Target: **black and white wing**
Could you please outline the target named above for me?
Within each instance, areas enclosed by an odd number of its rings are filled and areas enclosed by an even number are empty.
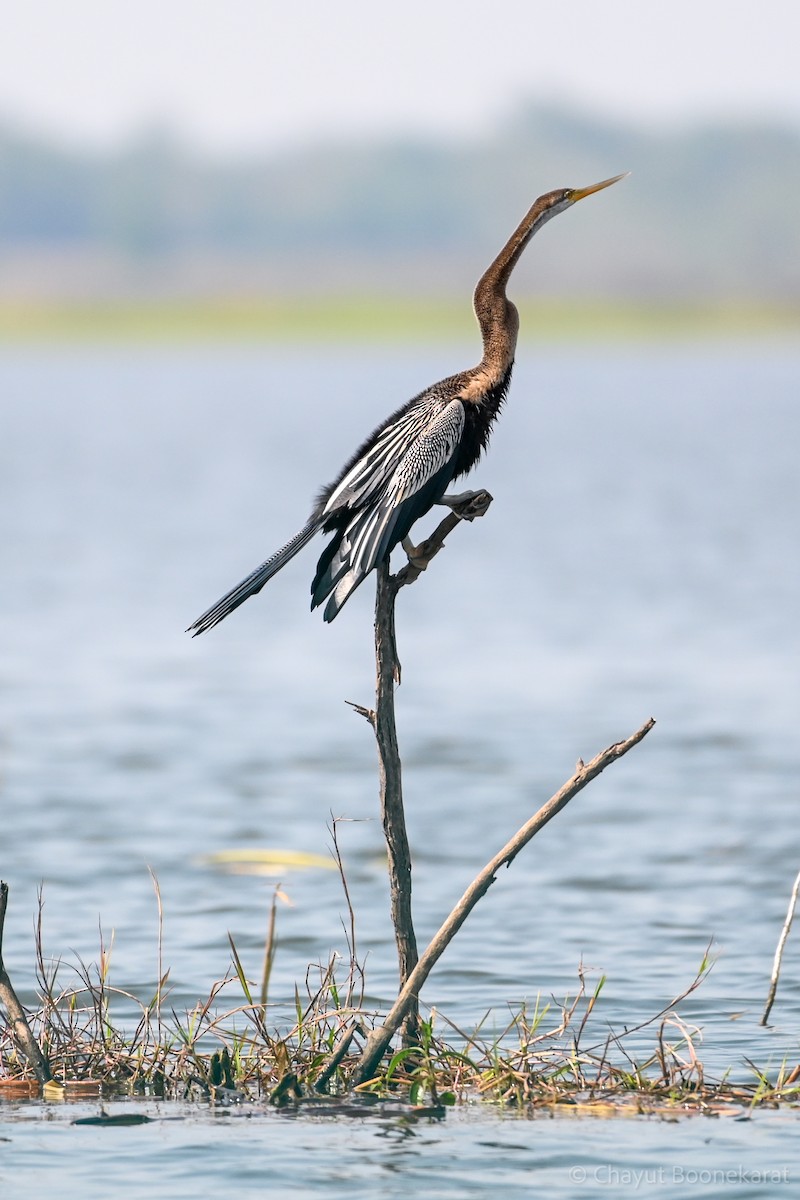
[[[344,508],[353,513],[330,557],[324,555],[312,587],[314,608],[331,595],[323,616],[327,622],[333,619],[352,592],[407,534],[414,523],[441,497],[452,477],[465,422],[464,405],[457,398],[431,409],[430,405],[413,406],[400,414],[346,471],[328,498],[323,513],[331,517]]]
[[[395,414],[364,445],[345,468],[337,482],[321,498],[304,527],[291,540],[206,611],[189,627],[194,636],[210,629],[266,584],[320,529],[335,534],[322,556],[312,586],[313,608],[331,596],[323,616],[330,622],[354,589],[408,532],[415,521],[442,495],[452,477],[465,424],[465,414],[462,402],[426,393]]]
[[[381,493],[413,444],[429,430],[449,405],[440,401],[418,399],[394,414],[382,429],[372,436],[349,463],[327,497],[323,511],[325,517],[331,516],[343,509],[357,510],[368,505],[374,497]]]

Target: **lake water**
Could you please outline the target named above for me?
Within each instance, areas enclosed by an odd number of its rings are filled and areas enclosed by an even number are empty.
[[[485,461],[464,486],[486,486],[496,499],[486,518],[457,530],[426,576],[398,598],[398,638],[404,673],[397,699],[419,939],[423,945],[483,864],[584,760],[654,716],[658,723],[642,744],[582,793],[499,878],[428,981],[422,998],[459,1024],[503,1028],[511,1004],[574,992],[581,960],[591,986],[608,976],[596,1020],[598,1039],[652,1015],[690,982],[712,938],[715,968],[680,1013],[703,1030],[706,1073],[752,1080],[746,1059],[773,1071],[800,1056],[800,967],[791,938],[770,1029],[759,1027],[775,946],[799,863],[797,778],[800,767],[800,470],[800,351],[795,345],[552,348],[522,345],[510,397]],[[45,951],[68,962],[98,960],[99,930],[113,945],[111,983],[149,999],[157,976],[157,910],[148,866],[160,880],[172,1007],[190,1009],[229,968],[228,930],[257,978],[273,880],[214,871],[203,858],[223,849],[269,847],[327,854],[331,816],[351,818],[339,828],[372,1007],[385,1007],[396,985],[370,729],[343,701],[372,702],[372,583],[366,583],[330,627],[307,608],[316,544],[219,628],[193,641],[182,631],[201,611],[301,526],[315,493],[383,416],[431,381],[472,362],[472,350],[217,347],[0,349],[0,874],[11,886],[3,957],[24,1002],[35,1002],[33,930],[38,886],[43,885]],[[24,1103],[0,1109],[0,1187],[5,1199],[57,1186],[62,1197],[146,1194],[197,1195],[197,1177],[248,1196],[291,1187],[294,1195],[480,1195],[491,1186],[526,1197],[538,1186],[554,1197],[633,1188],[641,1195],[692,1194],[690,1171],[741,1170],[740,1181],[694,1180],[703,1196],[779,1195],[757,1172],[800,1171],[795,1112],[757,1113],[752,1120],[610,1121],[529,1120],[471,1107],[428,1126],[372,1117],[348,1122],[152,1105],[153,1124],[119,1130],[70,1125],[88,1107]],[[333,870],[284,871],[272,996],[279,1023],[311,964],[345,948],[341,886]],[[612,1172],[663,1168],[670,1177],[615,1177]]]

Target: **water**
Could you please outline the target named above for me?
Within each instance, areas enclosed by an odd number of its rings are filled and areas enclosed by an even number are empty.
[[[581,960],[591,985],[607,974],[597,1038],[652,1015],[690,981],[711,938],[717,960],[711,975],[680,1011],[705,1031],[701,1053],[709,1072],[751,1079],[745,1058],[773,1068],[797,1055],[800,984],[791,940],[771,1029],[758,1027],[777,937],[799,861],[797,835],[800,570],[797,551],[800,354],[794,346],[555,350],[523,346],[509,402],[486,460],[466,485],[489,487],[496,500],[487,518],[457,531],[426,577],[399,597],[398,634],[404,674],[398,700],[419,940],[424,943],[481,866],[584,759],[656,716],[654,732],[571,804],[500,877],[431,977],[422,997],[464,1027],[492,1010],[486,1029],[504,1027],[510,1003],[574,992]],[[157,980],[157,909],[148,866],[160,880],[173,1007],[190,1008],[229,967],[228,930],[257,977],[273,880],[215,872],[203,857],[227,847],[278,847],[327,854],[331,815],[352,819],[339,827],[372,1005],[385,1005],[396,988],[370,730],[343,702],[372,700],[371,584],[365,584],[330,628],[306,610],[314,546],[221,627],[194,641],[181,632],[207,605],[301,526],[313,495],[376,422],[426,383],[472,361],[470,351],[92,348],[0,352],[0,612],[5,630],[0,661],[0,871],[11,887],[4,960],[25,1002],[33,1002],[33,920],[42,883],[46,952],[92,963],[114,934],[111,983],[149,999]],[[182,1120],[120,1130],[72,1128],[70,1110],[13,1106],[0,1162],[27,1166],[56,1147],[75,1151],[61,1194],[87,1194],[81,1163],[125,1162],[118,1195],[134,1195],[168,1161],[170,1195],[188,1194],[201,1146],[235,1187],[255,1187],[262,1150],[280,1140],[281,1168],[314,1195],[340,1172],[366,1194],[394,1194],[386,1178],[429,1195],[466,1194],[480,1177],[522,1196],[534,1178],[556,1196],[571,1194],[566,1164],[673,1162],[750,1169],[787,1166],[783,1116],[758,1115],[751,1123],[582,1122],[514,1121],[471,1111],[426,1129],[355,1121],[351,1159],[333,1162],[340,1131],[318,1121],[181,1112]],[[345,949],[341,887],[333,871],[281,872],[293,907],[281,907],[272,994],[278,1021],[308,965]],[[521,1143],[520,1158],[483,1147],[491,1141]],[[772,1194],[750,1181],[735,1194]]]
[[[516,1200],[540,1194],[581,1197],[612,1195],[739,1197],[792,1195],[796,1189],[796,1113],[760,1113],[750,1120],[694,1118],[677,1121],[526,1118],[470,1109],[449,1114],[446,1122],[410,1123],[399,1118],[377,1116],[356,1120],[304,1119],[262,1110],[219,1112],[149,1104],[137,1106],[153,1120],[151,1125],[120,1128],[71,1125],[79,1109],[56,1112],[43,1122],[40,1112],[21,1112],[4,1126],[13,1141],[0,1149],[0,1161],[11,1159],[20,1174],[15,1178],[0,1168],[4,1196],[11,1200],[44,1193],[57,1177],[59,1194],[101,1200],[110,1195],[163,1195],[183,1200],[235,1190],[241,1195],[396,1197],[415,1195],[438,1198],[484,1197],[497,1191]]]

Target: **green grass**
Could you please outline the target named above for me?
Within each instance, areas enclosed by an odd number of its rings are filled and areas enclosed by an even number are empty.
[[[83,303],[0,303],[0,340],[7,342],[50,341],[76,342],[107,341],[187,342],[216,341],[403,343],[478,338],[467,300],[443,298],[420,301],[382,296],[344,296],[180,301],[94,301]],[[573,341],[612,341],[664,339],[797,337],[800,333],[800,304],[671,302],[532,300],[520,302],[522,340]]]

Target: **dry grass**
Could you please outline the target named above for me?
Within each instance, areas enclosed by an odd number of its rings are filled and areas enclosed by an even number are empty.
[[[178,1013],[170,1004],[168,970],[145,1000],[110,984],[111,948],[101,941],[95,964],[48,959],[37,935],[38,1010],[30,1015],[30,1026],[48,1061],[55,1080],[41,1089],[8,1030],[0,1027],[0,1096],[34,1095],[79,1097],[98,1092],[231,1102],[266,1098],[277,1106],[327,1103],[353,1104],[351,1081],[362,1045],[379,1015],[364,1008],[364,973],[351,950],[341,985],[336,978],[341,959],[310,968],[303,986],[295,991],[294,1019],[283,1031],[272,1027],[266,998],[274,952],[275,908],[273,904],[260,987],[249,981],[232,938],[230,969],[191,1010]],[[604,979],[589,993],[582,972],[573,999],[511,1010],[505,1028],[485,1034],[486,1019],[468,1033],[433,1011],[421,1023],[421,1045],[385,1056],[376,1075],[356,1090],[363,1096],[401,1101],[427,1113],[474,1098],[517,1107],[531,1106],[604,1115],[661,1111],[708,1112],[796,1100],[800,1091],[800,1067],[783,1066],[772,1078],[754,1068],[751,1083],[708,1080],[697,1052],[698,1031],[686,1025],[678,1012],[681,1002],[699,987],[711,966],[707,956],[687,989],[642,1025],[593,1041],[589,1035],[601,1001]],[[652,1049],[636,1059],[629,1048],[651,1030]],[[137,1015],[119,1022],[117,1012]]]

